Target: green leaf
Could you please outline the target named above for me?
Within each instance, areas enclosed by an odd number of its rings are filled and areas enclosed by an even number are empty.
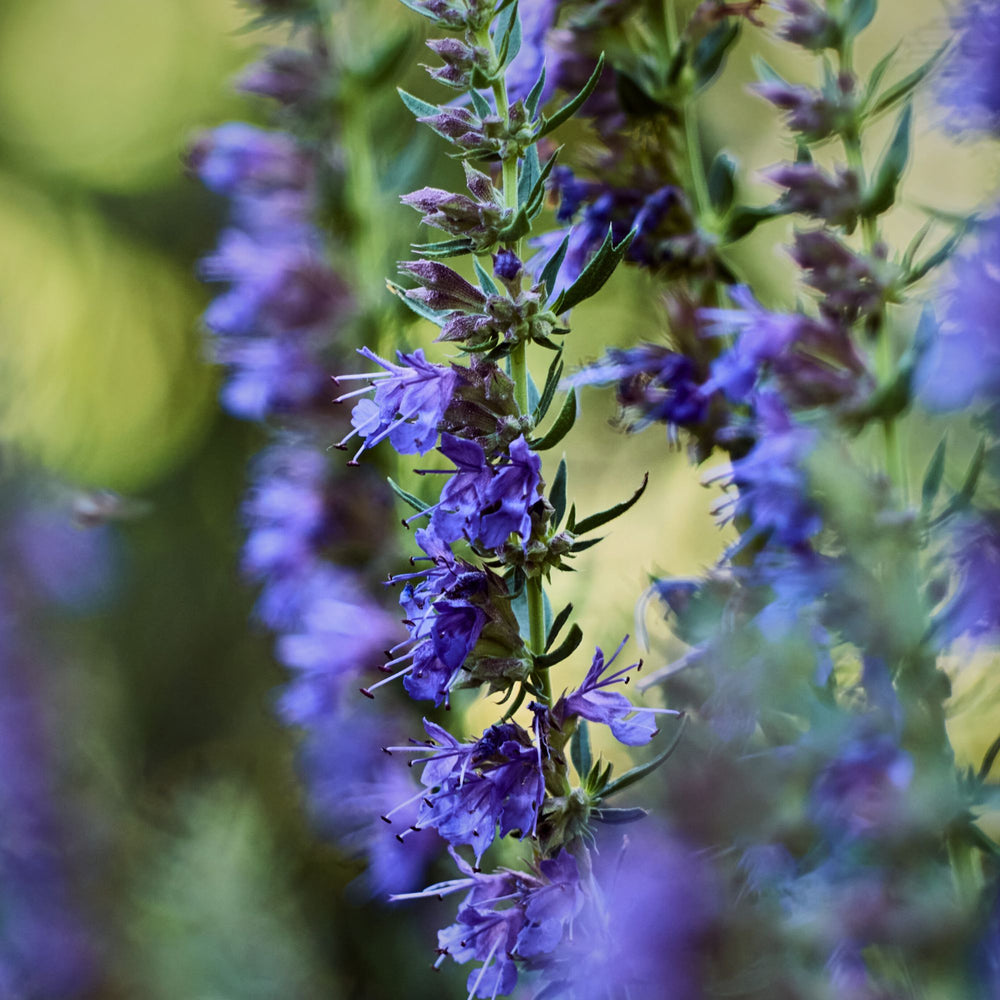
[[[883,56],[871,71],[866,85],[865,96],[861,106],[866,106],[870,102],[881,83],[891,63],[902,43],[898,43]]]
[[[546,294],[548,298],[552,296],[558,274],[567,252],[570,236],[568,232],[554,253],[545,264],[540,276],[540,282],[546,287]]]
[[[788,81],[783,77],[765,60],[757,54],[752,56],[752,63],[760,81],[766,83],[777,83],[788,86]]]
[[[877,7],[877,0],[847,0],[841,12],[841,20],[843,37],[848,40],[853,38],[866,28],[873,18]]]
[[[442,328],[447,320],[447,313],[430,308],[423,303],[406,295],[407,289],[386,278],[386,285],[390,292],[397,296],[408,308],[419,316],[430,321]]]
[[[921,508],[925,515],[930,511],[937,497],[943,478],[946,454],[946,437],[941,440],[937,447],[928,466],[923,479],[921,494]]]
[[[586,299],[594,295],[608,280],[627,251],[636,233],[634,229],[615,247],[611,227],[609,226],[608,234],[597,252],[570,287],[562,292],[551,309],[558,314],[567,311]]]
[[[476,90],[473,89],[469,91],[473,107],[477,115],[481,118],[483,118],[492,113],[492,109],[484,97]]]
[[[557,417],[549,429],[543,436],[532,443],[533,450],[542,451],[552,448],[561,441],[574,425],[577,415],[576,389],[571,389],[565,399],[562,407]]]
[[[619,808],[613,807],[602,807],[592,809],[590,814],[593,819],[599,822],[618,825],[634,822],[646,818],[649,814],[648,810],[638,807]]]
[[[518,181],[518,206],[526,209],[534,191],[537,182],[541,174],[541,168],[537,144],[532,144],[525,151]]]
[[[719,152],[712,163],[707,178],[709,198],[713,209],[720,217],[725,216],[731,207],[735,196],[735,176],[737,165],[734,159],[724,152]]]
[[[760,224],[780,216],[784,214],[784,210],[777,202],[769,206],[756,207],[739,206],[730,212],[724,234],[724,242],[729,243],[735,242],[748,235]]]
[[[648,483],[648,472],[644,477],[642,484],[629,499],[602,512],[590,516],[577,523],[573,530],[577,535],[587,533],[609,522],[629,510],[639,499],[643,494]]]
[[[496,47],[498,63],[501,70],[511,63],[520,50],[522,39],[521,23],[518,14],[518,4],[515,0],[510,5],[505,7],[496,21],[494,39],[500,38],[500,42]]]
[[[373,90],[381,87],[397,72],[398,66],[402,63],[413,40],[411,31],[407,30],[396,33],[372,53],[363,66],[353,72],[352,76],[366,89]]]
[[[908,287],[920,280],[930,272],[945,263],[952,255],[960,244],[971,224],[971,220],[960,224],[954,232],[932,253],[918,264],[909,268],[905,277],[905,286]]]
[[[547,652],[534,657],[535,668],[542,670],[548,669],[567,658],[578,648],[584,636],[578,624],[573,623],[566,637],[559,646],[551,652]]]
[[[579,93],[562,107],[550,118],[542,116],[539,127],[534,136],[535,140],[549,133],[573,116],[578,109],[582,106],[596,87],[602,73],[606,56],[601,52],[597,64],[592,74]]]
[[[490,276],[480,263],[478,257],[473,256],[473,264],[480,286],[485,294],[490,295],[500,295],[499,289]]]
[[[862,207],[862,215],[872,217],[880,214],[890,208],[895,202],[897,187],[909,159],[912,116],[912,104],[907,104],[900,116],[891,140],[876,171],[870,187],[863,200]]]
[[[740,29],[739,20],[723,20],[703,38],[696,46],[692,59],[692,64],[697,88],[701,88],[708,84],[721,68],[729,49],[738,37]]]
[[[909,97],[912,93],[929,74],[951,43],[946,43],[937,50],[925,63],[881,94],[868,111],[868,115],[873,118],[878,116],[890,110]]]
[[[603,540],[603,536],[597,538],[579,541],[576,541],[571,547],[570,551],[575,554],[584,551],[597,544]]]
[[[525,106],[529,116],[534,117],[537,113],[539,103],[544,87],[546,79],[546,69],[544,64],[538,79],[531,89],[525,101]]]
[[[588,724],[587,720],[580,718],[571,739],[570,748],[571,759],[575,769],[581,780],[585,780],[593,766]]]
[[[551,519],[551,524],[557,527],[565,513],[567,498],[567,470],[565,458],[560,461],[549,495],[549,501],[554,509]]]
[[[398,87],[397,91],[407,108],[418,118],[430,116],[438,114],[440,109],[436,106],[420,99]]]
[[[680,741],[687,723],[687,715],[680,715],[680,725],[673,739],[666,749],[648,762],[633,768],[609,784],[605,786],[601,794],[603,798],[624,790],[654,771],[666,761],[674,752]]]
[[[553,358],[548,370],[538,404],[532,412],[533,423],[537,426],[547,413],[555,393],[564,368],[560,353]]]
[[[529,218],[534,218],[541,209],[544,202],[545,192],[545,183],[549,176],[563,147],[559,146],[552,154],[536,175],[524,201],[523,210]],[[537,147],[532,145],[531,149],[535,149],[537,154]]]
[[[953,497],[946,508],[932,523],[936,526],[952,515],[968,507],[974,497],[985,462],[986,452],[986,444],[985,439],[981,439],[968,468],[960,490]]]
[[[436,19],[436,15],[424,7],[420,6],[413,0],[400,0],[404,5],[413,11],[430,20],[435,21]]]
[[[576,510],[575,503],[573,503],[570,508],[569,514],[567,520],[567,530],[571,532],[576,532]]]
[[[456,238],[443,241],[424,244],[411,244],[411,249],[416,253],[422,256],[433,259],[442,259],[462,255],[471,252],[473,245],[471,240],[467,238]]]
[[[387,481],[395,494],[417,512],[422,513],[429,509],[429,505],[421,500],[398,485],[391,477],[387,477]]]
[[[568,603],[555,618],[548,630],[544,651],[547,652],[550,648],[568,619],[573,609],[572,603]]]

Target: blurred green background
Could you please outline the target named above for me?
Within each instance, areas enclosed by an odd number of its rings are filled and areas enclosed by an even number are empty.
[[[74,489],[111,488],[149,502],[150,514],[116,527],[122,553],[117,600],[61,625],[60,734],[73,765],[65,789],[101,825],[80,835],[79,851],[96,859],[89,905],[102,947],[102,977],[94,996],[230,1000],[250,997],[397,997],[404,976],[409,997],[437,996],[452,989],[429,972],[435,928],[342,896],[356,870],[308,830],[293,772],[293,737],[270,716],[273,693],[282,676],[270,656],[270,638],[248,624],[253,596],[238,578],[239,506],[247,461],[264,442],[259,430],[220,416],[197,317],[209,298],[194,276],[194,262],[212,247],[224,208],[183,172],[181,155],[194,129],[257,113],[227,82],[258,51],[264,36],[244,33],[245,14],[233,0],[0,0],[0,425],[8,480],[39,465],[64,485],[65,507]],[[646,499],[557,584],[552,603],[574,600],[594,642],[613,648],[634,626],[634,603],[652,573],[690,575],[715,561],[724,544],[713,524],[701,476],[655,427],[624,445],[610,392],[586,391],[583,422],[566,444],[573,492],[595,510],[616,502],[650,470]],[[746,94],[751,52],[760,51],[789,77],[796,72],[783,51],[758,32],[745,38],[720,83],[702,100],[708,146],[730,148],[752,172],[790,153],[764,103]],[[1000,173],[996,151],[956,147],[934,130],[936,110],[927,100],[907,196],[952,211],[967,211],[983,199]],[[628,272],[578,314],[567,352],[569,367],[599,355],[605,344],[658,338],[663,324],[655,285],[646,276]],[[901,37],[900,73],[919,63],[937,47],[946,27],[943,9],[935,0],[888,0],[864,43],[868,63]],[[775,225],[753,237],[739,255],[747,274],[779,304],[793,304],[793,270],[779,247],[788,233]],[[997,690],[981,670],[959,672],[959,750],[974,757],[995,735],[988,725]],[[897,213],[890,237],[907,238],[918,217],[913,206]],[[412,216],[402,212],[393,243],[402,248],[413,235]],[[759,204],[773,195],[751,175],[746,196]],[[932,445],[917,428],[910,446],[918,460]],[[411,18],[402,6],[383,1],[387,20]],[[667,646],[654,627],[654,657]]]

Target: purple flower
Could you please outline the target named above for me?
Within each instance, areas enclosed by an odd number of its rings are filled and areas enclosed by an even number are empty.
[[[471,537],[487,548],[500,548],[512,533],[517,533],[526,545],[531,533],[531,520],[529,509],[537,500],[540,481],[541,458],[531,451],[523,435],[512,442],[509,449],[509,461],[502,465],[483,490],[483,506],[478,512],[478,524],[471,528]]]
[[[451,401],[457,377],[452,368],[428,362],[420,348],[412,354],[397,353],[398,365],[376,355],[367,348],[361,348],[358,353],[382,367],[384,371],[358,376],[339,376],[337,382],[364,377],[372,382],[372,386],[339,397],[337,402],[375,389],[374,400],[363,399],[356,405],[352,414],[353,431],[336,446],[343,447],[356,433],[365,440],[352,461],[356,462],[361,453],[387,437],[394,449],[401,454],[424,454],[436,445],[438,434],[438,427]]]
[[[280,132],[267,131],[241,122],[229,122],[199,136],[189,152],[188,164],[206,186],[216,193],[231,196],[252,188],[260,192],[278,188],[301,189],[311,183],[312,169],[292,138]]]
[[[820,50],[826,48],[836,48],[841,38],[841,32],[836,20],[810,0],[783,0],[783,7],[787,17],[779,26],[779,35],[789,41],[810,50]]]
[[[506,83],[512,100],[526,100],[531,88],[535,85],[546,62],[547,49],[545,43],[546,37],[555,24],[560,4],[559,0],[521,0],[518,11],[521,23],[522,37],[520,50],[505,72]],[[554,81],[547,80],[540,99],[540,104],[545,102],[554,90]]]
[[[927,408],[934,411],[951,411],[963,409],[974,401],[994,402],[1000,394],[1000,340],[995,321],[1000,309],[1000,215],[994,215],[978,227],[975,240],[953,262],[950,276],[944,290],[945,303],[939,330],[917,372],[917,389],[919,397]]]
[[[277,334],[314,328],[328,321],[343,297],[342,287],[313,241],[300,234],[289,240],[260,240],[238,229],[229,229],[222,234],[216,252],[202,261],[202,276],[209,281],[223,281],[232,284],[230,290],[213,301],[204,315],[205,324],[216,333],[231,335],[254,333]]]
[[[754,84],[749,89],[786,112],[786,125],[791,130],[800,133],[807,142],[818,142],[845,129],[850,123],[854,113],[853,78],[845,73],[838,78],[838,88],[835,94],[830,94],[804,86],[775,81],[770,81]]]
[[[942,71],[939,87],[939,100],[949,112],[947,124],[952,131],[972,130],[1000,135],[1000,9],[994,0],[965,0],[952,21],[958,39]]]
[[[842,837],[867,839],[888,836],[905,822],[905,796],[914,772],[914,761],[889,736],[875,734],[853,740],[843,746],[817,779],[812,792],[812,810],[817,822],[833,840]]]
[[[639,746],[649,742],[658,731],[655,721],[655,714],[669,714],[675,716],[682,714],[673,710],[635,707],[622,693],[605,690],[613,685],[629,683],[631,671],[641,668],[641,661],[607,676],[602,676],[612,665],[627,641],[627,635],[610,659],[605,663],[603,651],[598,647],[591,665],[584,680],[576,690],[560,699],[552,709],[552,716],[560,727],[568,720],[578,717],[608,725],[615,737],[624,745]]]
[[[415,763],[423,765],[421,780],[425,788],[416,824],[417,828],[432,827],[453,846],[472,846],[478,863],[495,838],[498,828],[501,837],[518,830],[522,839],[534,832],[545,789],[540,746],[535,745],[527,731],[515,723],[503,723],[489,727],[480,739],[471,743],[458,741],[440,726],[424,720],[425,728],[432,741],[425,746],[388,748],[392,751],[417,751],[429,754]]]
[[[308,52],[297,49],[277,48],[269,50],[259,62],[252,65],[240,75],[236,85],[240,90],[273,99],[287,106],[305,106],[319,98],[324,79],[324,74],[329,72],[327,61],[317,49]]]
[[[220,392],[221,403],[230,414],[243,419],[261,421],[274,414],[309,411],[329,400],[329,377],[317,359],[311,345],[286,338],[237,336],[216,338],[214,357],[230,369]]]
[[[664,346],[652,344],[643,344],[633,348],[624,349],[610,348],[602,359],[578,371],[563,382],[565,386],[617,383],[617,396],[619,404],[638,415],[632,429],[639,430],[654,422],[664,422],[673,431],[678,427],[694,427],[704,422],[708,415],[709,397],[703,390],[694,362],[689,358]]]
[[[854,227],[860,208],[861,194],[858,176],[854,171],[841,167],[836,168],[836,175],[832,176],[812,163],[796,163],[781,163],[765,171],[764,177],[776,185],[786,189],[782,199],[782,205],[786,211],[803,214],[823,220],[831,226]]]
[[[956,579],[954,591],[936,617],[936,626],[948,641],[967,636],[973,639],[994,639],[1000,635],[1000,534],[1000,516],[995,511],[971,513],[958,519],[951,525],[946,545]]]
[[[469,995],[485,999],[511,993],[517,984],[518,974],[516,959],[525,959],[535,966],[545,966],[584,906],[585,900],[576,860],[563,850],[556,857],[540,861],[533,872],[523,872],[504,869],[489,874],[473,871],[452,848],[451,853],[464,877],[429,886],[423,892],[398,895],[394,899],[408,899],[438,897],[457,892],[466,892],[454,923],[438,933],[438,967],[448,956],[460,964],[478,960],[484,965],[471,971],[466,982]]]
[[[810,495],[804,462],[815,445],[815,432],[793,423],[781,403],[774,396],[764,395],[758,399],[758,440],[748,454],[732,463],[731,484],[739,492],[719,509],[730,519],[740,522],[743,534],[736,547],[742,547],[752,539],[765,538],[785,547],[797,549],[805,546],[823,525],[818,509]]]
[[[784,396],[793,405],[808,406],[839,401],[861,394],[869,382],[864,364],[845,330],[830,317],[815,319],[800,313],[780,314],[765,310],[745,287],[737,286],[729,292],[741,309],[701,309],[698,316],[706,323],[706,334],[712,336],[738,331],[734,345],[720,355],[712,365],[712,374],[702,390],[707,393],[720,388],[733,402],[747,402],[758,385],[770,373],[774,373]]]
[[[585,906],[574,921],[572,938],[566,939],[543,971],[547,986],[538,996],[547,999],[559,997],[575,1000],[604,1000],[609,996],[626,995],[637,998],[668,997],[672,1000],[703,1000],[711,952],[711,934],[718,907],[715,888],[700,853],[642,823],[617,851],[604,846],[595,872],[602,894],[588,895]]]

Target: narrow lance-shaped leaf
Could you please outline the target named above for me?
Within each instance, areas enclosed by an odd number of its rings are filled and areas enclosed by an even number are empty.
[[[924,476],[921,493],[921,507],[925,515],[931,508],[938,495],[943,478],[946,454],[946,438],[942,438],[934,453]]]
[[[986,452],[986,444],[985,439],[981,439],[967,471],[961,488],[953,497],[945,509],[932,523],[936,526],[955,513],[966,508],[974,497],[985,462]]]
[[[583,519],[576,524],[574,530],[576,534],[584,534],[597,528],[609,522],[629,510],[639,499],[643,494],[648,483],[648,472],[644,477],[642,484],[629,499],[613,507]]]
[[[494,38],[500,40],[496,47],[499,71],[502,71],[517,55],[521,46],[522,36],[520,20],[518,14],[518,4],[516,0],[504,8],[497,20],[495,30]]]
[[[590,814],[593,819],[599,822],[617,825],[631,823],[644,819],[649,815],[649,811],[640,807],[627,807],[623,808],[611,807],[600,807],[592,810]]]
[[[732,205],[735,194],[735,185],[736,161],[725,152],[720,152],[712,162],[707,178],[709,198],[713,209],[720,216],[724,216]]]
[[[605,786],[602,792],[602,798],[614,794],[631,786],[655,770],[665,762],[677,748],[682,737],[687,721],[687,715],[681,715],[678,729],[674,737],[665,750],[648,762],[633,768],[609,784]]]
[[[549,430],[539,439],[533,442],[533,450],[538,451],[544,451],[557,445],[573,427],[577,414],[576,390],[572,389],[568,394],[558,415]]]
[[[563,239],[555,252],[546,263],[540,275],[540,282],[545,286],[547,298],[552,296],[559,271],[566,256],[570,237],[568,233]]]
[[[404,489],[395,482],[391,477],[387,477],[387,481],[395,494],[417,512],[422,513],[428,509],[429,505]]]
[[[406,107],[418,118],[436,115],[440,109],[436,106],[420,99],[400,88],[396,89]]]
[[[537,144],[532,144],[525,151],[518,180],[518,206],[526,208],[528,204],[537,181],[541,174],[541,167]]]
[[[548,669],[567,658],[578,648],[584,636],[578,624],[573,623],[564,640],[553,651],[534,656],[534,662],[536,669]]]
[[[525,101],[525,106],[529,116],[534,117],[537,113],[539,103],[544,87],[546,79],[546,69],[544,64],[538,79],[531,89]]]
[[[636,233],[634,229],[615,247],[610,225],[608,234],[597,252],[570,287],[560,294],[552,308],[555,313],[565,312],[596,293],[606,283],[627,251]]]
[[[957,249],[971,224],[971,220],[960,224],[954,232],[932,253],[922,261],[909,269],[905,279],[905,285],[908,287],[920,280],[933,270],[945,263]]]
[[[555,393],[564,368],[560,351],[551,361],[538,403],[532,413],[533,422],[536,426],[544,418],[548,411]]]
[[[581,780],[585,780],[593,766],[588,724],[587,720],[580,718],[571,739],[570,748],[571,760]]]
[[[551,520],[552,525],[559,525],[565,512],[567,497],[567,468],[565,458],[560,461],[549,495],[549,501],[554,508]]]
[[[550,648],[568,619],[573,609],[572,603],[568,603],[559,613],[553,621],[548,631],[544,651],[547,652]]]
[[[411,249],[418,255],[431,259],[444,259],[469,253],[473,247],[473,242],[465,237],[424,244],[411,244]]]
[[[873,68],[866,84],[865,98],[863,104],[866,105],[872,100],[886,73],[902,43],[898,43],[883,56]]]
[[[483,118],[492,113],[492,109],[484,97],[477,90],[473,89],[469,91],[472,104],[476,114]]]
[[[534,136],[535,140],[540,138],[552,131],[573,116],[595,89],[602,73],[606,56],[601,52],[597,64],[592,74],[579,93],[562,107],[550,118],[542,116],[540,125]]]
[[[706,35],[697,45],[691,60],[697,87],[701,88],[708,84],[720,69],[728,51],[739,35],[739,22],[734,19],[732,22],[724,21]]]
[[[912,104],[907,104],[900,116],[892,138],[877,169],[870,188],[863,201],[862,214],[871,217],[882,213],[892,206],[895,201],[898,184],[909,159],[912,116]]]
[[[500,295],[499,289],[490,276],[482,266],[479,261],[478,257],[473,256],[473,266],[481,288],[488,295]]]
[[[872,105],[868,113],[870,117],[874,118],[890,110],[901,102],[907,99],[929,74],[948,47],[947,43],[942,46],[922,65],[882,93]]]
[[[842,10],[841,17],[842,31],[845,39],[852,39],[867,27],[873,19],[877,6],[877,0],[847,0]]]

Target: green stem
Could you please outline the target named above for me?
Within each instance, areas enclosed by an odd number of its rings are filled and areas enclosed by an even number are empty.
[[[539,654],[543,652],[545,643],[544,604],[542,582],[539,577],[528,579],[526,586],[529,624],[528,644],[532,653]],[[515,387],[515,398],[521,415],[529,413],[528,374],[525,343],[521,342],[514,347],[510,355],[511,376]],[[502,160],[502,182],[505,207],[516,211],[518,206],[518,169],[517,156],[515,152]],[[501,77],[493,82],[492,87],[498,114],[506,120],[510,109],[505,78]],[[551,702],[551,687],[547,671],[538,671],[534,676],[535,684],[545,695],[547,701]],[[496,53],[492,37],[487,29],[480,33],[477,41],[490,52],[491,61],[496,61]],[[521,257],[521,240],[511,245],[517,255]]]
[[[685,141],[689,170],[697,216],[701,219],[710,209],[710,200],[703,158],[697,117],[691,99],[683,110]]]

